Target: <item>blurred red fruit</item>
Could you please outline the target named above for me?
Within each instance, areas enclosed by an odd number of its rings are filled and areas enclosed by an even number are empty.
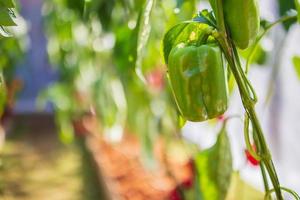
[[[254,158],[246,148],[245,153],[246,157],[249,163],[250,162],[252,165],[257,166],[259,165],[259,161]],[[252,147],[255,152],[256,150],[256,148],[254,144]]]
[[[178,188],[177,187],[170,192],[168,200],[182,200],[182,198]]]
[[[160,90],[163,89],[164,85],[164,75],[163,71],[159,69],[156,69],[150,72],[146,75],[146,79],[150,87],[156,90]]]
[[[225,120],[225,116],[223,115],[221,115],[217,117],[217,120],[223,122]]]
[[[193,184],[194,180],[193,182],[193,177],[191,177],[191,178],[186,180],[181,183],[181,184],[184,189],[188,189],[192,188]]]
[[[190,161],[187,162],[187,166],[191,173],[192,173],[192,174],[194,178],[195,172],[195,164],[193,159],[192,158],[188,160]]]

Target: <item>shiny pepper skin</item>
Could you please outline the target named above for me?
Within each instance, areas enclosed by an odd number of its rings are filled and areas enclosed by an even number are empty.
[[[224,15],[226,23],[230,31],[231,37],[236,45],[241,49],[245,49],[254,42],[257,36],[259,30],[260,24],[259,10],[257,0],[223,0],[224,11]]]
[[[217,117],[224,113],[227,108],[227,85],[222,60],[221,51],[217,45],[213,44],[206,44],[198,46],[186,46],[180,43],[177,47],[173,48],[169,55],[168,64],[168,70],[171,86],[177,105],[182,116],[186,119],[192,121],[203,121]]]

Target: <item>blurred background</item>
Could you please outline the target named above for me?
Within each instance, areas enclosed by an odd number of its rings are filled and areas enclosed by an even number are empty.
[[[167,80],[167,71],[162,52],[162,40],[165,32],[179,22],[190,19],[200,10],[210,8],[206,0],[118,0],[17,0],[15,10],[17,26],[7,28],[14,37],[0,38],[0,68],[4,74],[1,78],[0,111],[2,113],[0,135],[0,199],[53,199],[57,200],[90,199],[142,199],[162,200],[196,199],[200,180],[195,179],[199,169],[195,169],[195,161],[199,153],[215,144],[223,122],[222,118],[200,123],[188,122],[184,124],[180,118]],[[257,109],[274,161],[281,184],[300,193],[300,125],[299,121],[300,107],[300,24],[290,21],[272,29],[261,42],[252,60],[249,77],[258,95]],[[239,118],[233,118],[227,122],[226,130],[230,138],[234,176],[227,199],[263,199],[263,184],[259,167],[246,153],[243,132],[243,121]],[[272,22],[284,15],[291,9],[295,9],[294,0],[259,0],[262,21]],[[238,91],[235,85],[231,84],[230,107],[223,117],[236,116],[243,116],[243,109]],[[247,58],[249,51],[240,51],[243,58]]]

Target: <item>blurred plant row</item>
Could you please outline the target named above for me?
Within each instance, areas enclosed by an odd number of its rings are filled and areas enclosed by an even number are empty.
[[[16,92],[18,91],[21,85],[21,82],[15,78],[15,72],[16,68],[20,62],[26,50],[26,33],[27,33],[24,20],[21,16],[16,17],[14,10],[16,6],[15,2],[12,0],[4,0],[0,2],[0,91],[1,89],[0,98],[0,115],[4,118],[6,114],[10,113],[13,108],[14,101]],[[20,28],[14,28],[18,24]]]
[[[161,40],[166,29],[178,21],[190,19],[195,10],[195,1],[186,1],[181,5],[177,5],[174,0],[152,2],[151,17],[146,25],[144,14],[150,5],[145,1],[88,1],[90,2],[57,0],[46,2],[44,7],[45,21],[45,28],[49,39],[48,46],[49,57],[52,63],[57,69],[60,75],[59,81],[42,94],[43,99],[51,99],[55,106],[55,110],[61,133],[61,139],[66,142],[70,141],[74,135],[72,123],[84,115],[95,114],[99,120],[101,128],[100,132],[108,139],[114,141],[120,140],[125,131],[137,134],[143,144],[144,157],[151,160],[152,146],[159,135],[173,136],[178,133],[178,120],[172,97],[166,81],[166,70],[161,55]],[[181,7],[181,12],[174,13],[175,6]],[[147,26],[149,33],[145,32],[143,26]]]

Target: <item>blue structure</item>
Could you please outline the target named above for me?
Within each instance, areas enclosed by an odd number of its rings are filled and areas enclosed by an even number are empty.
[[[15,106],[15,112],[20,113],[28,113],[37,112],[36,107],[36,99],[39,94],[39,92],[52,82],[57,79],[57,75],[54,71],[49,64],[47,55],[46,46],[47,42],[43,30],[43,23],[41,10],[43,2],[42,0],[20,0],[22,7],[21,14],[26,20],[29,26],[29,35],[30,43],[28,51],[26,54],[25,59],[22,66],[18,67],[16,73],[17,77],[23,80],[24,86],[19,96]],[[50,107],[45,110],[50,111]]]

